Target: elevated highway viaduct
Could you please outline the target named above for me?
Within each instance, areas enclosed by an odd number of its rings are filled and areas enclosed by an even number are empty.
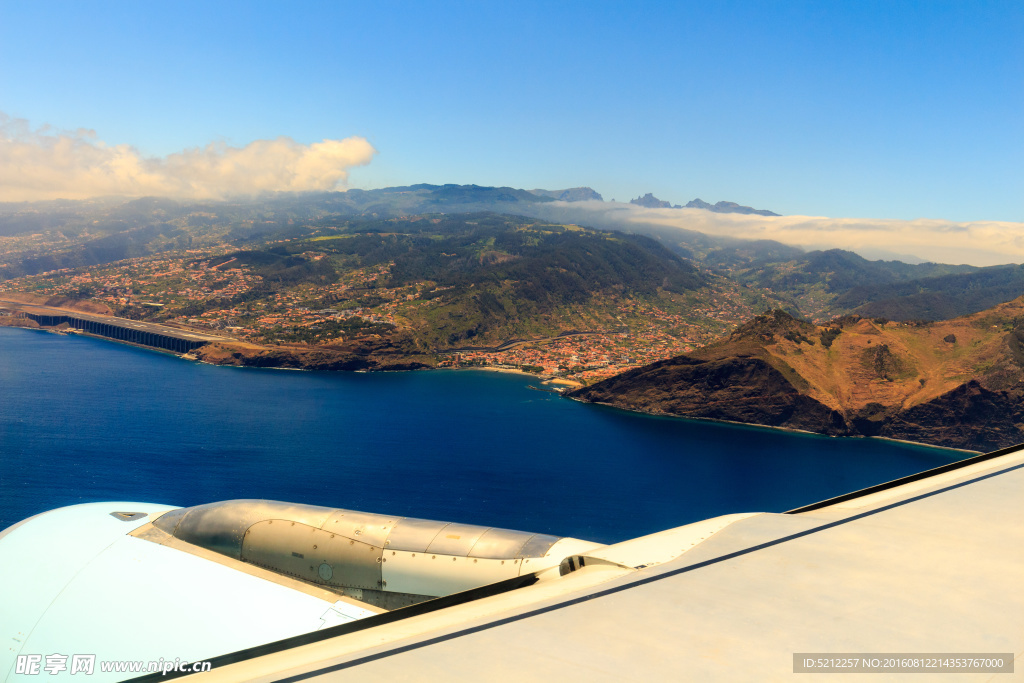
[[[42,326],[54,327],[65,323],[71,327],[93,335],[144,346],[166,350],[178,353],[186,353],[196,348],[215,341],[230,341],[229,338],[176,329],[168,326],[109,316],[105,316],[12,302],[2,302],[11,306]]]

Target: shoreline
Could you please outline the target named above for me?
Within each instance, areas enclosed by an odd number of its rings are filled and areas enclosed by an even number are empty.
[[[832,435],[787,427],[742,422],[717,418],[698,417],[625,408],[608,403],[598,402],[589,402],[575,397],[562,395],[566,398],[584,404],[595,405],[619,411],[656,418],[676,419],[700,422],[708,422],[757,429],[771,430],[785,433],[833,439],[872,439],[937,450],[950,451],[972,456],[983,452],[977,451],[889,437],[853,435],[846,436]]]
[[[449,368],[434,368],[441,370],[447,369],[458,370],[481,370],[485,371],[520,375],[539,380],[541,384],[548,385],[560,385],[564,387],[581,388],[586,385],[578,381],[566,379],[558,377],[543,379],[542,375],[513,368],[509,368],[489,366],[470,366],[472,367]],[[561,390],[557,390],[556,393],[561,393]]]
[[[434,368],[432,369],[446,370],[444,369],[457,370],[480,370],[484,371],[502,373],[522,375],[537,379],[540,377],[536,374],[513,368],[507,368],[488,366],[473,366],[469,367],[447,368]]]
[[[945,446],[936,446],[929,444],[924,444],[917,442],[892,437],[878,436],[872,436],[860,438],[869,438],[915,446],[925,446],[929,448],[936,448],[964,453],[974,455],[984,454],[984,451],[978,451],[967,449],[963,449]]]
[[[184,352],[175,351],[71,328],[65,330],[47,326],[6,324],[0,320],[0,327],[7,327],[36,330],[61,335],[74,334],[176,356],[184,360],[211,366],[250,367],[257,369],[308,371],[373,372],[401,372],[426,369],[437,369],[480,370],[526,376],[537,380],[544,384],[557,385],[559,393],[566,389],[583,388],[586,384],[577,380],[573,380],[560,377],[547,377],[542,373],[529,372],[518,368],[479,365],[445,368],[423,363],[418,367],[393,368],[325,369],[314,367],[294,367],[287,365],[249,365],[245,363],[221,362],[206,359],[197,353],[202,347]],[[286,347],[265,346],[233,339],[224,339],[222,343],[227,344],[229,348],[233,345],[253,351],[262,352],[291,352],[297,354],[317,350],[316,346]],[[433,360],[437,362],[437,356],[451,352],[435,352]],[[409,357],[414,359],[419,353]],[[213,345],[219,342],[208,342]]]
[[[772,430],[791,434],[830,438],[875,439],[924,448],[950,451],[967,455],[977,455],[979,451],[919,442],[891,437],[854,435],[850,436],[839,436],[788,427],[742,422],[717,418],[698,417],[626,408],[608,403],[587,401],[567,395],[561,389],[552,392],[579,403],[593,405],[643,416],[717,423],[748,428]],[[265,366],[250,366],[225,363],[214,363],[200,359],[188,353],[183,354],[172,351],[78,331],[61,333],[56,330],[44,327],[2,326],[6,327],[66,336],[72,334],[172,356],[197,364],[222,367],[257,370],[287,370],[301,372],[313,372],[311,368],[300,368]],[[558,384],[568,387],[583,387],[579,382],[558,378],[542,379],[536,374],[513,368],[482,366],[455,368],[419,368],[415,369],[464,371],[474,370],[518,375],[538,380],[543,384]],[[400,370],[324,370],[324,372],[356,372],[360,373],[389,372],[411,372],[416,370],[404,369]]]
[[[578,381],[560,378],[551,378],[553,379],[546,380],[542,383],[549,384],[555,384],[564,386],[565,387],[582,388],[586,385]]]

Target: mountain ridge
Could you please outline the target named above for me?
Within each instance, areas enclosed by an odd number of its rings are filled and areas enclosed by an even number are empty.
[[[698,198],[687,203],[684,208],[697,208],[707,210],[718,213],[735,213],[768,216],[779,216],[781,215],[769,210],[757,209],[728,201],[720,201],[712,205]]]
[[[540,196],[544,196],[561,201],[571,202],[582,201],[604,201],[602,195],[593,190],[592,188],[584,186],[559,190],[547,190],[539,189],[529,190],[534,194]]]
[[[714,204],[709,203],[697,198],[688,202],[685,206],[675,205],[668,201],[658,199],[651,193],[630,200],[628,203],[646,208],[669,208],[673,209],[692,208],[700,209],[718,213],[734,213],[777,217],[781,215],[768,210],[761,210],[729,201],[720,201]]]

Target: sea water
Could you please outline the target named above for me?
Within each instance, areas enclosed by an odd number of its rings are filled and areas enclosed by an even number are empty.
[[[567,400],[525,375],[459,370],[376,373],[297,372],[209,366],[100,339],[0,327],[0,528],[51,508],[93,501],[137,501],[185,506],[237,498],[261,498],[526,530],[614,542],[728,513],[785,510],[951,462],[965,453],[870,439],[842,439],[683,419],[650,417]]]

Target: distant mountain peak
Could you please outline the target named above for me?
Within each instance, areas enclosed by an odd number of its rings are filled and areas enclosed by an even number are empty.
[[[538,196],[549,197],[557,200],[569,202],[585,201],[590,200],[603,201],[603,197],[592,188],[584,186],[559,190],[548,190],[538,189],[530,190],[531,193]]]
[[[750,214],[766,216],[778,216],[780,215],[768,210],[759,210],[748,206],[740,205],[734,202],[724,201],[720,201],[713,205],[698,198],[697,198],[685,204],[685,208],[697,208],[719,213],[733,213]]]
[[[766,210],[761,210],[728,201],[720,201],[713,205],[698,198],[689,202],[683,207],[657,198],[651,192],[646,195],[630,200],[631,204],[647,208],[694,208],[706,210],[718,213],[731,213],[750,214],[766,216],[778,216],[779,214]]]
[[[630,203],[647,208],[674,208],[670,202],[657,199],[652,193],[647,193],[646,195],[630,200]]]

